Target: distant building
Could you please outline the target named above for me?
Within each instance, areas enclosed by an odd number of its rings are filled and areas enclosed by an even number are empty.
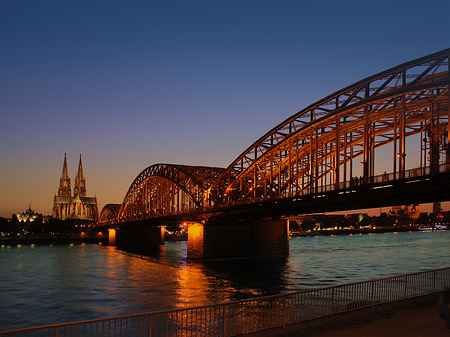
[[[441,203],[439,202],[434,202],[433,205],[433,214],[437,217],[441,214],[442,210],[441,207]]]
[[[80,156],[77,175],[75,179],[75,183],[73,197],[71,194],[71,184],[68,172],[66,154],[65,155],[62,175],[60,179],[60,185],[58,191],[58,195],[54,195],[53,210],[53,218],[64,220],[69,219],[98,220],[98,209],[96,197],[86,197],[86,183],[83,174],[81,155]]]
[[[420,206],[416,204],[412,204],[414,205],[402,206],[393,206],[389,212],[389,216],[394,217],[404,216],[412,220],[415,220],[419,218],[420,214]]]
[[[15,216],[19,222],[32,222],[37,221],[40,219],[42,219],[42,215],[38,213],[37,213],[32,209],[31,208],[31,204],[28,209],[23,212],[15,213]]]
[[[420,206],[416,204],[412,205],[407,206],[407,214],[411,220],[416,220],[419,218],[420,214]]]

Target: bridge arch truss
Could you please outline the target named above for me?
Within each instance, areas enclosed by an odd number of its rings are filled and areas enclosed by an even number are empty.
[[[436,173],[444,168],[450,170],[449,122],[450,96],[450,48],[400,65],[367,78],[334,93],[298,112],[275,127],[255,142],[226,168],[164,164],[158,164],[147,167],[135,179],[128,190],[122,204],[103,208],[100,218],[107,222],[115,222],[111,219],[116,215],[116,223],[167,216],[182,213],[206,212],[237,203],[243,203],[313,194],[323,191],[344,189],[356,182],[359,186],[372,184],[375,178],[386,175],[389,181],[400,180],[413,171],[417,176]]]
[[[118,218],[119,211],[121,207],[121,204],[106,204],[103,208],[100,214],[99,218],[99,222],[103,222],[114,221]]]
[[[141,172],[135,179],[131,185],[126,195],[118,213],[118,219],[120,222],[144,219],[176,214],[183,212],[194,212],[205,207],[215,205],[215,199],[210,193],[209,187],[217,178],[224,169],[215,167],[195,166],[164,164],[157,164],[148,167]]]
[[[238,157],[214,182],[211,189],[217,200],[225,204],[233,201],[258,200],[312,193],[332,184],[338,189],[341,184],[356,179],[368,184],[375,175],[388,171],[400,179],[408,168],[416,168],[420,170],[437,170],[440,164],[450,162],[448,142],[449,136],[449,117],[450,85],[449,64],[450,48],[443,51],[400,65],[365,79],[328,96],[293,115],[260,138]],[[407,153],[407,146],[413,150]]]

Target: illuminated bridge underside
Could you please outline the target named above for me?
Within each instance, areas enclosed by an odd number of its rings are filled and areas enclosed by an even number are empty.
[[[253,144],[226,169],[220,168],[159,164],[148,167],[138,175],[129,189],[118,213],[118,223],[191,212],[212,213],[239,205],[254,205],[277,200],[314,195],[322,191],[347,189],[354,184],[372,186],[383,176],[389,181],[403,180],[412,174],[419,176],[436,174],[450,169],[449,130],[449,117],[450,85],[449,64],[450,48],[440,52],[403,64],[360,81],[325,98],[298,112],[271,130]]]

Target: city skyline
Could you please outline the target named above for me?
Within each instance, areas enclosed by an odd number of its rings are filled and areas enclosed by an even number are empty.
[[[219,2],[197,1],[186,3],[123,2],[62,4],[56,1],[22,2],[11,1],[0,3],[3,51],[1,57],[2,86],[0,142],[0,217],[8,217],[30,205],[40,213],[51,214],[53,196],[57,193],[62,170],[63,155],[66,151],[70,178],[75,179],[78,156],[82,155],[88,194],[97,196],[100,211],[106,203],[121,203],[132,181],[144,168],[157,163],[166,163],[225,167],[258,138],[291,115],[320,99],[352,83],[399,64],[449,47],[450,2],[436,0],[425,3],[400,1],[396,3],[381,1],[374,7],[351,1],[337,4],[328,0],[313,4],[302,4],[292,1],[274,2],[269,1]]]

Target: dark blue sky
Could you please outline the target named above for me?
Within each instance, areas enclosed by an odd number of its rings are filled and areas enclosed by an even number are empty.
[[[65,151],[68,155],[69,173],[74,180],[79,153],[82,154],[88,195],[97,195],[100,206],[112,202],[120,203],[133,179],[147,166],[162,162],[197,165],[226,166],[255,140],[284,119],[319,99],[361,79],[402,63],[450,47],[450,4],[449,0],[311,1],[90,1],[1,0],[0,5],[0,161],[0,216],[8,217],[14,212],[23,210],[30,204],[39,212],[50,215],[53,196],[57,191]]]

